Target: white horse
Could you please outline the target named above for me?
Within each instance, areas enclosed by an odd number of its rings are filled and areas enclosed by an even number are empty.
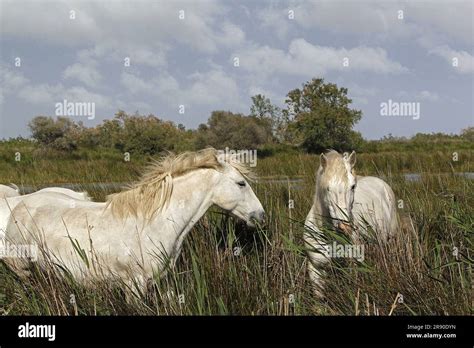
[[[63,263],[76,278],[85,281],[101,276],[117,276],[138,286],[146,286],[147,280],[153,277],[154,270],[165,271],[167,265],[173,266],[181,251],[183,240],[194,225],[214,203],[218,206],[253,226],[255,222],[262,223],[265,217],[263,207],[246,180],[251,173],[248,168],[231,157],[220,157],[215,149],[208,149],[195,152],[187,152],[177,156],[171,154],[152,164],[140,181],[122,192],[109,196],[106,203],[76,201],[75,208],[69,205],[67,196],[52,192],[32,195],[24,200],[13,210],[6,234],[7,241],[17,244],[45,243],[45,250]],[[25,259],[8,259],[7,263],[19,274],[25,265]],[[85,256],[93,266],[89,266],[78,257],[77,247],[83,250]],[[41,262],[44,257],[41,252],[37,261]]]
[[[340,154],[335,151],[330,151],[320,156],[320,165],[316,178],[316,189],[313,204],[305,222],[306,229],[304,235],[305,242],[309,248],[308,252],[309,260],[308,267],[309,275],[315,287],[316,294],[320,297],[323,285],[321,279],[322,274],[321,266],[328,261],[327,250],[327,241],[324,237],[323,226],[335,228],[338,232],[349,234],[353,241],[357,242],[361,233],[366,234],[368,228],[373,229],[380,240],[385,241],[398,230],[398,222],[395,196],[389,185],[379,178],[367,176],[367,177],[355,176],[354,167],[356,160],[356,152]]]
[[[34,192],[35,193],[52,192],[56,192],[64,194],[76,199],[82,200],[86,200],[90,201],[91,199],[87,192],[77,192],[70,189],[59,187],[47,187]],[[0,184],[0,198],[15,197],[21,196],[19,187],[14,184],[10,184],[9,186]]]
[[[0,199],[2,198],[19,196],[20,194],[19,189],[16,185],[12,184],[10,184],[10,186],[0,184]]]
[[[52,192],[61,193],[70,197],[77,200],[82,200],[89,201],[93,200],[91,198],[86,191],[80,192],[75,191],[70,189],[59,187],[47,187],[34,192],[34,194],[39,193]]]
[[[6,231],[8,222],[12,211],[19,203],[33,195],[50,192],[59,193],[68,197],[70,205],[74,205],[76,200],[92,201],[87,192],[77,192],[70,189],[58,187],[51,187],[45,188],[27,195],[20,195],[19,190],[17,186],[13,184],[10,184],[16,188],[16,190],[4,185],[0,185],[14,191],[15,195],[10,191],[2,191],[3,193],[7,192],[8,195],[2,196],[0,191],[0,238],[1,240]],[[0,190],[4,190],[1,186]]]

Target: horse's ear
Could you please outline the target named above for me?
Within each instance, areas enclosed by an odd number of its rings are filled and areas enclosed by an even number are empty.
[[[356,153],[357,152],[353,151],[352,152],[349,156],[348,161],[352,169],[355,166],[356,162]]]
[[[327,162],[327,158],[325,154],[323,153],[321,153],[320,158],[320,164],[324,170],[325,167],[326,169]]]
[[[218,150],[216,154],[215,155],[217,162],[221,165],[225,164],[226,160],[225,153],[222,151]]]

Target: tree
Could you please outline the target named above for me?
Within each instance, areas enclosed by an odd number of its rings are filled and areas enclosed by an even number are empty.
[[[279,107],[272,105],[270,100],[263,95],[258,94],[251,97],[252,103],[250,110],[250,116],[257,117],[261,119],[267,118],[271,118],[270,119],[275,117]]]
[[[269,98],[266,98],[264,95],[258,94],[251,97],[252,104],[250,108],[250,115],[259,119],[265,124],[266,124],[269,130],[275,139],[276,140],[281,141],[283,137],[281,130],[284,129],[282,122],[282,113],[280,108],[272,104]]]
[[[474,142],[474,127],[469,127],[467,128],[462,130],[461,133],[461,137],[469,141]]]
[[[350,109],[351,99],[347,97],[347,88],[338,88],[336,84],[328,83],[324,83],[324,79],[312,79],[310,82],[304,83],[302,89],[295,89],[289,92],[286,100],[287,108],[284,113],[290,123],[288,129],[287,137],[310,152],[320,152],[330,148],[341,151],[345,151],[353,149],[356,145],[353,141],[359,141],[359,137],[352,129],[355,124],[360,120],[362,114],[360,110]]]
[[[123,111],[118,111],[113,120],[105,120],[99,127],[100,131],[101,145],[105,147],[112,147],[124,152],[147,154],[156,154],[166,149],[171,151],[182,148],[179,145],[185,133],[185,129],[179,129],[173,122],[161,120],[153,115],[143,116],[136,113],[135,115],[129,115]]]
[[[271,133],[266,122],[254,116],[245,116],[241,114],[237,114],[227,111],[213,111],[208,121],[207,125],[200,125],[197,132],[196,145],[197,148],[203,148],[207,146],[212,146],[219,149],[227,147],[234,149],[256,149],[261,145],[266,143],[271,136]]]
[[[66,117],[59,117],[55,119],[51,117],[41,116],[37,116],[30,121],[28,125],[32,134],[32,136],[40,145],[60,150],[74,150],[77,146],[73,139],[70,136],[72,130],[77,126],[73,121]]]

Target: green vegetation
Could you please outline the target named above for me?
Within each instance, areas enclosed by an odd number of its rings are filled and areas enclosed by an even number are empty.
[[[249,115],[235,114],[229,111],[213,111],[206,124],[201,124],[197,130],[186,130],[183,125],[176,125],[172,122],[163,120],[153,115],[144,116],[137,114],[131,116],[122,111],[118,111],[114,119],[103,121],[99,126],[87,128],[80,122],[76,123],[65,117],[54,118],[43,116],[35,117],[29,124],[33,139],[42,147],[62,151],[73,151],[80,147],[97,148],[111,148],[134,154],[156,154],[164,150],[180,151],[188,149],[197,149],[210,145],[217,148],[252,149],[261,149],[277,146],[289,146],[301,148],[309,152],[316,152],[331,148],[339,150],[359,149],[363,142],[360,133],[353,131],[353,126],[361,119],[361,111],[349,108],[352,100],[347,97],[348,90],[331,83],[324,83],[324,79],[314,79],[302,85],[302,89],[294,89],[288,93],[286,102],[287,107],[283,110],[271,104],[270,100],[262,95],[253,96]]]
[[[352,128],[360,118],[360,112],[351,109],[346,90],[320,80],[313,80],[288,94],[287,109],[281,111],[262,95],[254,96],[249,116],[223,111],[214,111],[207,123],[196,130],[189,130],[153,116],[128,115],[120,110],[113,119],[91,128],[60,118],[38,117],[30,123],[33,139],[13,139],[0,141],[0,182],[35,187],[73,183],[82,185],[96,201],[101,201],[114,190],[99,183],[126,183],[136,180],[147,162],[164,150],[179,152],[212,145],[220,149],[257,149],[259,155],[256,169],[259,179],[251,185],[267,212],[267,225],[251,230],[214,208],[193,229],[186,240],[176,268],[161,277],[157,274],[148,294],[128,287],[119,279],[113,282],[97,281],[87,286],[79,284],[53,262],[40,269],[34,268],[27,281],[20,280],[0,262],[0,314],[93,315],[159,315],[200,314],[297,315],[325,314],[348,315],[420,315],[424,314],[467,315],[472,313],[472,280],[474,213],[474,181],[459,174],[474,171],[474,128],[468,128],[459,135],[419,134],[409,139],[389,136],[377,141],[365,141]],[[316,170],[319,164],[317,152],[328,148],[342,150],[357,149],[357,174],[382,176],[393,188],[397,196],[402,227],[399,235],[387,245],[381,245],[370,235],[365,241],[365,260],[332,259],[327,268],[326,299],[320,302],[313,296],[307,277],[305,252],[302,241],[303,223],[311,205]],[[421,181],[406,181],[405,173],[420,173]],[[289,209],[289,200],[294,200],[294,209]]]
[[[61,274],[60,269],[52,264],[44,269],[34,271],[27,282],[20,281],[4,267],[0,266],[0,310],[2,314],[66,314],[70,315],[161,314],[270,314],[274,315],[309,314],[390,314],[470,314],[472,309],[471,288],[472,247],[474,224],[474,181],[452,174],[459,171],[472,171],[472,151],[459,151],[459,162],[452,162],[452,151],[439,148],[434,154],[390,152],[360,154],[357,166],[358,173],[384,176],[404,204],[399,214],[415,228],[405,227],[400,236],[387,247],[368,239],[364,263],[333,260],[330,266],[326,301],[320,303],[311,293],[305,268],[305,259],[301,239],[303,222],[311,204],[315,171],[319,163],[317,156],[290,150],[279,152],[275,155],[259,159],[257,170],[260,180],[252,185],[268,214],[268,226],[252,231],[213,209],[195,227],[187,240],[176,268],[163,278],[156,277],[156,287],[146,294],[134,290],[125,302],[126,285],[121,282],[98,282],[86,287]],[[60,156],[50,153],[36,154],[34,144],[28,141],[13,141],[0,147],[0,180],[38,186],[66,182],[86,183],[107,182],[128,182],[136,179],[148,156],[132,156],[130,162],[124,162],[120,151],[86,150],[79,148],[76,152]],[[422,173],[421,182],[406,182],[400,173],[414,171]],[[88,192],[97,200],[103,200],[109,192],[99,186]],[[296,183],[279,180],[267,181],[263,178],[284,178],[288,176],[303,179]],[[22,161],[14,162],[13,157],[16,150],[22,152]],[[288,209],[288,199],[294,199],[295,209]],[[403,297],[403,303],[394,300],[399,292]],[[457,259],[453,254],[454,245],[460,250]]]
[[[288,129],[293,138],[297,140],[306,151],[311,152],[321,152],[327,149],[334,149],[340,151],[345,151],[356,149],[362,141],[362,136],[358,133],[352,130],[353,126],[361,119],[362,112],[358,110],[354,110],[349,107],[352,101],[347,96],[348,89],[344,88],[338,88],[336,84],[327,83],[325,84],[323,79],[315,79],[303,85],[302,89],[296,89],[289,92],[287,97],[287,101],[288,108],[284,111],[289,120],[294,120],[293,122],[289,122]]]
[[[223,148],[226,146],[233,149],[255,149],[261,147],[266,144],[271,143],[272,139],[272,135],[271,124],[268,119],[251,116],[246,116],[229,112],[219,111],[213,111],[209,119],[207,125],[202,124],[196,134],[195,148],[199,149],[208,146],[212,146],[216,148]]]

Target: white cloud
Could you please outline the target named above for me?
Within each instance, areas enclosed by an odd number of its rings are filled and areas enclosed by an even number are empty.
[[[411,41],[423,43],[434,41],[438,46],[454,42],[461,44],[472,46],[473,42],[473,27],[472,14],[474,10],[474,2],[467,0],[445,1],[441,0],[425,1],[405,1],[401,0],[383,1],[370,0],[354,1],[318,1],[292,0],[288,2],[272,3],[257,10],[257,17],[261,23],[263,28],[269,28],[279,39],[285,39],[290,31],[297,30],[298,26],[304,30],[309,30],[315,28],[334,34],[338,37],[349,37],[356,40],[355,44],[362,43],[369,45],[375,45],[405,41]],[[288,10],[294,11],[294,20],[288,20]],[[398,17],[403,14],[403,20]]]
[[[35,85],[31,84],[23,87],[18,91],[18,96],[25,101],[31,104],[40,105],[51,105],[51,110],[53,110],[54,104],[58,102],[62,102],[65,99],[72,102],[91,102],[95,103],[97,108],[108,109],[112,107],[112,103],[109,97],[96,93],[91,92],[84,88],[75,86],[67,89],[66,87],[59,83],[54,85],[46,84],[41,84]]]
[[[13,69],[7,67],[6,65],[0,64],[0,83],[6,90],[15,89],[24,85],[28,83],[28,79],[24,77],[23,73],[19,71],[20,69],[13,68]]]
[[[351,36],[359,36],[369,34],[372,40],[386,39],[388,37],[400,37],[407,36],[410,31],[413,30],[413,24],[398,20],[398,11],[402,10],[406,7],[403,3],[395,1],[304,1],[292,1],[288,4],[285,4],[282,8],[276,9],[272,6],[266,9],[262,10],[261,14],[266,14],[265,23],[278,31],[280,24],[288,28],[288,22],[287,18],[289,9],[294,11],[294,22],[305,29],[316,28],[322,29],[334,33]]]
[[[352,99],[353,103],[358,104],[365,105],[369,104],[369,99],[373,97],[377,94],[377,90],[372,87],[365,87],[352,81],[345,81],[344,79],[340,79],[336,82],[338,86],[343,86],[348,89],[348,96]]]
[[[60,100],[54,97],[62,91],[63,86],[59,84],[55,85],[43,84],[39,84],[37,85],[28,85],[23,88],[19,91],[18,96],[25,101],[31,104],[52,104]]]
[[[151,82],[147,82],[135,75],[131,73],[127,72],[123,72],[121,75],[121,83],[130,93],[135,94],[139,94],[143,93],[150,94],[153,92],[153,85]]]
[[[160,98],[166,99],[170,97],[175,97],[179,99],[182,93],[182,91],[177,80],[167,73],[163,73],[148,80],[143,79],[139,75],[128,72],[123,72],[121,75],[121,84],[126,88],[128,92],[141,97],[145,97],[151,95]]]
[[[75,86],[77,87],[72,87],[65,90],[64,93],[59,93],[56,97],[60,98],[63,96],[65,98],[57,100],[60,101],[66,99],[70,101],[79,102],[94,102],[97,108],[105,109],[109,109],[115,107],[114,103],[113,103],[109,97],[101,94],[92,92],[88,90],[83,87],[79,87]]]
[[[411,37],[415,35],[444,36],[448,39],[470,44],[472,43],[472,25],[473,2],[468,0],[454,1],[413,1],[409,2],[397,0],[391,1],[293,1],[277,10],[272,5],[261,11],[270,15],[266,17],[266,23],[277,29],[280,24],[286,25],[282,17],[274,14],[281,10],[282,15],[290,9],[295,10],[295,22],[306,28],[317,27],[328,31],[352,36],[370,35],[372,36],[362,36],[374,40],[391,38],[396,39]],[[399,11],[403,11],[403,19],[399,19]]]
[[[228,21],[227,21],[222,24],[222,31],[215,34],[215,38],[217,43],[226,47],[235,47],[240,45],[245,42],[245,33],[241,28],[234,24]]]
[[[166,53],[167,49],[163,47],[159,47],[152,49],[140,47],[128,47],[126,56],[130,58],[130,65],[141,64],[152,67],[161,67],[166,66]],[[122,61],[125,59],[124,54],[118,51],[118,48],[115,52],[115,57]],[[123,53],[123,46],[121,49]]]
[[[16,1],[2,0],[2,25],[0,29],[2,36],[21,42],[22,39],[33,40],[52,45],[80,48],[77,54],[77,61],[68,66],[63,72],[62,78],[79,81],[89,88],[98,88],[103,80],[101,69],[105,64],[112,62],[123,66],[125,58],[129,58],[132,67],[143,65],[159,70],[161,75],[165,75],[164,70],[168,68],[167,55],[172,48],[179,50],[182,45],[201,54],[209,55],[219,53],[224,49],[239,47],[245,42],[245,33],[239,26],[228,20],[221,20],[228,10],[224,3],[213,0],[197,3],[186,1],[160,1],[156,2],[142,1],[131,3],[123,1],[108,2],[106,6],[100,2],[58,0],[48,6],[31,0],[22,0],[20,7]],[[42,90],[29,91],[31,101],[48,97],[44,87]],[[134,84],[129,76],[125,75],[123,83]],[[185,19],[179,19],[178,15],[180,10],[184,10]],[[70,10],[75,11],[75,19],[70,19]],[[23,20],[26,12],[29,20]],[[173,85],[167,89],[174,89]]]
[[[291,29],[290,23],[290,19],[288,17],[288,10],[273,6],[262,8],[256,12],[256,16],[262,27],[270,29],[279,39],[283,39],[287,38]]]
[[[465,51],[457,51],[452,49],[448,46],[438,46],[429,51],[430,54],[434,54],[444,59],[454,71],[464,74],[474,73],[474,57],[469,53]],[[453,64],[457,59],[457,66],[453,66]]]
[[[436,102],[442,99],[440,95],[437,93],[433,91],[423,90],[415,92],[416,91],[400,91],[398,94],[399,97],[402,98],[407,101],[423,101]]]
[[[301,76],[312,76],[324,74],[328,71],[364,71],[378,73],[401,73],[408,70],[397,62],[393,61],[388,58],[385,50],[377,47],[376,48],[360,46],[350,49],[329,47],[314,45],[301,38],[292,41],[289,46],[288,52],[278,49],[271,48],[267,46],[255,47],[250,47],[246,50],[239,53],[235,53],[232,57],[236,56],[240,58],[240,67],[245,70],[261,75],[266,76],[276,73],[280,73]],[[348,58],[349,66],[344,66],[344,58]]]
[[[432,92],[425,90],[422,91],[416,94],[416,99],[430,101],[435,102],[439,100],[440,98],[440,97],[436,92]]]
[[[4,103],[6,96],[12,94],[16,93],[22,86],[26,85],[29,81],[23,74],[18,68],[9,68],[7,65],[0,63],[0,106]]]
[[[110,41],[97,43],[91,48],[82,49],[77,52],[77,61],[83,65],[96,68],[99,66],[99,62],[103,64],[112,63],[117,63],[121,66],[124,66],[126,57],[129,61],[130,66],[142,65],[154,68],[167,68],[167,58],[166,56],[170,48],[168,45],[157,43],[143,47],[135,43]]]
[[[474,3],[470,0],[444,1],[439,0],[437,1],[413,1],[407,4],[406,16],[417,28],[419,33],[424,36],[433,37],[446,43],[455,41],[461,44],[473,45],[473,22],[472,18],[474,9]]]
[[[76,63],[69,66],[64,70],[63,75],[64,79],[77,79],[85,84],[90,87],[97,87],[101,80],[102,80],[102,76],[96,68],[95,64],[91,65],[87,65],[84,63]]]
[[[218,43],[232,45],[237,44],[244,39],[244,33],[239,27],[229,22],[223,23],[217,20],[218,16],[224,14],[226,7],[222,2],[211,0],[197,3],[186,1],[161,1],[157,2],[141,1],[131,3],[124,1],[112,1],[107,3],[88,1],[73,1],[59,0],[48,6],[41,2],[26,0],[22,0],[19,7],[17,1],[2,0],[2,34],[6,37],[36,39],[53,44],[79,47],[90,46],[104,42],[110,43],[116,47],[140,47],[143,51],[147,48],[152,52],[154,47],[161,46],[167,43],[178,43],[202,52],[217,52]],[[179,10],[184,10],[185,18],[179,19]],[[75,19],[70,19],[70,10],[75,11]],[[145,51],[138,55],[148,57]],[[28,13],[28,20],[24,20],[24,15]]]
[[[186,91],[186,97],[194,103],[204,105],[216,105],[219,109],[219,105],[238,105],[238,101],[240,98],[239,93],[239,89],[235,81],[221,70],[214,70],[203,73],[197,73],[193,74],[188,78],[192,81],[192,85],[190,89]]]
[[[199,72],[192,74],[184,81],[180,83],[167,72],[148,80],[130,72],[124,72],[121,76],[121,84],[131,93],[144,98],[151,96],[172,107],[177,106],[182,104],[186,106],[208,106],[214,109],[227,108],[234,108],[241,109],[244,104],[241,100],[238,86],[234,79],[225,73],[220,69],[214,69],[203,73]]]

